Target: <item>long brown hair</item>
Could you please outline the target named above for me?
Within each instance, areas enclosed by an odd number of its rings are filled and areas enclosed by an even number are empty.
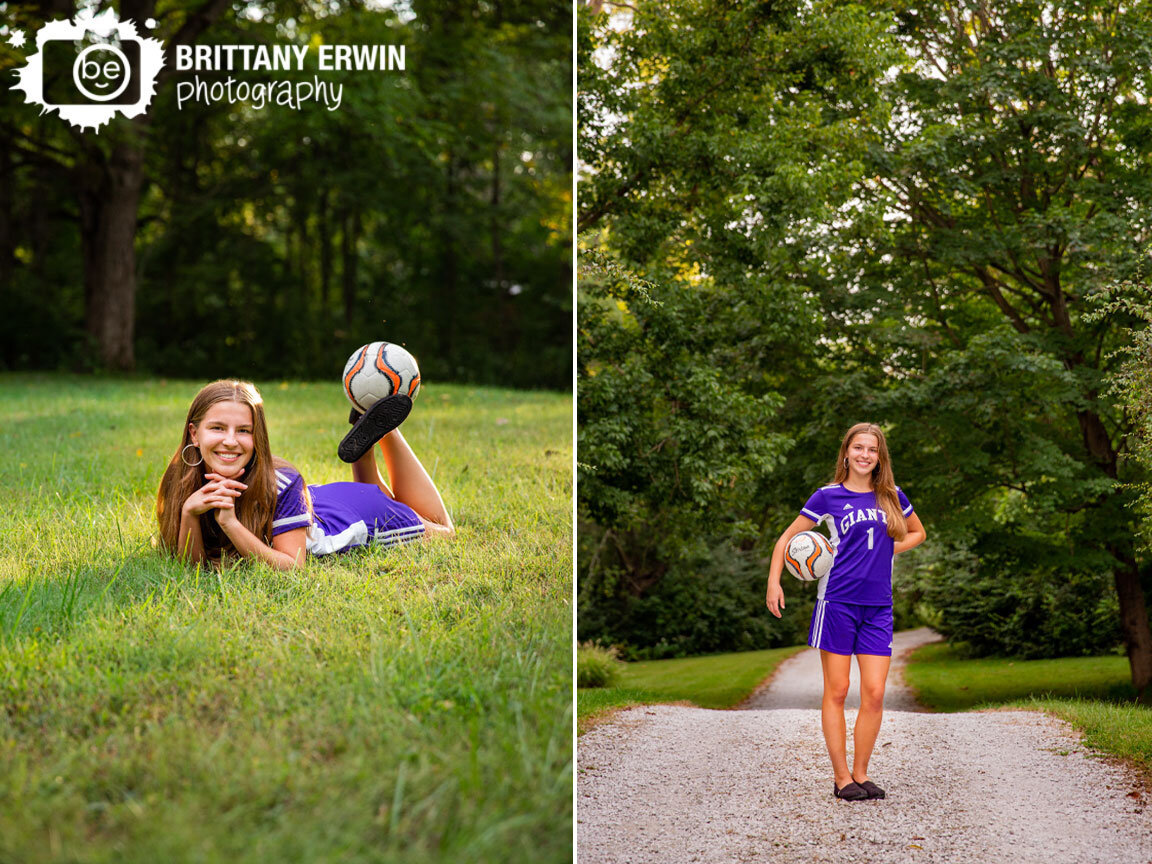
[[[203,461],[191,467],[181,457],[192,442],[191,428],[199,425],[210,408],[217,403],[231,401],[250,407],[253,419],[253,456],[245,466],[241,481],[248,487],[235,502],[236,517],[253,534],[266,543],[272,543],[272,524],[277,494],[276,477],[261,395],[253,384],[236,380],[219,380],[202,387],[189,407],[180,442],[164,473],[158,490],[156,511],[162,544],[174,555],[177,551],[182,507],[187,499],[205,483]],[[236,551],[219,526],[211,510],[199,516],[205,551],[212,557]]]
[[[872,472],[872,484],[878,506],[885,512],[887,520],[887,533],[897,541],[901,540],[907,535],[907,523],[901,508],[898,497],[884,432],[876,424],[860,423],[851,427],[844,436],[839,452],[835,469],[833,483],[840,484],[848,479],[849,473],[846,458],[853,439],[860,434],[870,434],[876,437],[878,444],[878,461]]]

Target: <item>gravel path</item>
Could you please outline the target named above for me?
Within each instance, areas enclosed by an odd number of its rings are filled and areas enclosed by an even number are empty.
[[[886,801],[840,802],[831,795],[832,779],[820,727],[820,677],[818,653],[810,649],[781,665],[771,683],[745,703],[748,710],[718,711],[672,706],[647,706],[626,710],[581,736],[578,746],[578,861],[582,864],[714,862],[939,862],[943,864],[1072,864],[1152,864],[1152,810],[1145,809],[1145,788],[1136,773],[1086,751],[1072,727],[1037,712],[1004,711],[937,714],[919,712],[902,682],[898,658],[889,677],[885,717],[869,774],[889,792]],[[928,630],[897,634],[894,656],[935,637]],[[855,710],[847,711],[850,753]]]

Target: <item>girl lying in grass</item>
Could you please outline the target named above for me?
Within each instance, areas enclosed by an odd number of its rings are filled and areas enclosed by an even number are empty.
[[[223,555],[260,559],[281,570],[303,565],[307,553],[325,555],[365,545],[392,545],[434,535],[453,535],[454,527],[435,485],[397,428],[412,406],[407,396],[391,396],[376,403],[362,416],[354,412],[355,425],[340,447],[340,458],[352,464],[352,481],[309,486],[288,461],[272,456],[261,395],[252,383],[224,379],[204,386],[190,405],[180,444],[162,477],[157,500],[157,517],[163,546],[178,557],[198,563],[218,562]],[[377,468],[373,448],[378,440],[390,482],[386,483]]]

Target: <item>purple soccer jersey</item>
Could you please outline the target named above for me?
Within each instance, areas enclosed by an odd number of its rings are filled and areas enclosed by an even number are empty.
[[[830,525],[832,542],[837,551],[831,571],[818,583],[818,599],[861,605],[886,606],[892,605],[892,566],[894,555],[894,542],[887,532],[887,516],[877,505],[874,492],[851,492],[838,483],[820,488],[812,495],[801,510],[802,514],[818,523],[826,522]],[[899,504],[906,518],[914,509],[902,491],[897,488]]]
[[[312,523],[312,518],[308,508],[305,493],[305,486],[302,476],[291,468],[283,467],[275,470],[277,486],[277,498],[273,516],[272,532],[273,536],[302,527],[309,527]]]
[[[303,527],[307,528],[307,550],[314,555],[325,555],[365,545],[393,545],[419,539],[425,532],[425,526],[419,516],[408,506],[390,498],[375,484],[340,482],[307,487],[307,495],[311,498],[312,508],[310,513],[303,478],[293,468],[281,467],[276,470],[278,494],[273,520],[273,535]]]

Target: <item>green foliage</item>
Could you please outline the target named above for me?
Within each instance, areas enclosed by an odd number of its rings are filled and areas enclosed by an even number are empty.
[[[852,229],[823,243],[833,264],[821,277],[824,295],[840,303],[846,279],[858,279],[855,301],[872,311],[856,328],[860,342],[888,361],[886,410],[899,418],[890,439],[896,451],[916,454],[906,477],[933,540],[966,548],[980,567],[958,574],[937,570],[935,590],[924,595],[952,634],[968,633],[982,651],[1064,653],[1106,649],[1122,637],[1133,646],[1148,638],[1145,630],[1114,631],[1098,619],[1112,604],[1113,584],[1147,582],[1147,565],[1136,556],[1131,501],[1135,466],[1119,458],[1129,445],[1125,419],[1105,390],[1119,350],[1132,338],[1127,313],[1086,316],[1085,300],[1139,268],[1150,217],[1139,190],[1148,191],[1148,147],[1135,145],[1146,122],[1131,110],[1143,87],[1143,68],[1131,59],[1152,53],[1152,27],[1143,13],[1092,2],[1055,16],[1040,2],[993,9],[965,2],[946,12],[902,3],[875,4],[894,15],[895,31],[908,53],[902,72],[883,88],[895,120],[878,133]],[[1038,628],[1039,649],[979,621],[979,609],[1001,624]],[[1082,618],[1068,616],[1061,601],[1079,601]],[[1136,610],[1120,610],[1117,621],[1137,621]]]
[[[805,600],[802,588],[785,585],[788,606],[780,620],[768,614],[765,608],[766,566],[753,554],[729,547],[716,547],[705,557],[681,559],[643,592],[635,591],[632,573],[620,566],[610,567],[602,563],[609,543],[595,526],[581,522],[578,529],[581,566],[598,570],[581,572],[578,603],[580,637],[594,636],[599,640],[619,645],[625,659],[649,659],[678,657],[722,651],[743,651],[804,643],[812,610],[812,598]],[[666,547],[678,551],[670,542]]]
[[[1135,621],[1138,616],[1118,613],[1114,584],[1152,586],[1152,576],[1134,541],[1147,472],[1138,459],[1132,403],[1147,402],[1138,377],[1110,393],[1108,381],[1134,373],[1119,352],[1141,338],[1140,312],[1129,306],[1085,316],[1088,298],[1137,277],[1152,224],[1144,59],[1152,55],[1152,22],[1142,10],[1092,1],[1056,13],[1039,1],[993,8],[966,0],[946,8],[883,0],[854,6],[699,3],[642,5],[625,24],[582,13],[577,46],[581,75],[580,157],[589,167],[577,213],[587,248],[612,256],[645,283],[644,291],[581,261],[580,404],[581,515],[580,624],[622,642],[686,651],[711,639],[767,638],[748,623],[764,613],[752,575],[811,489],[828,480],[831,456],[845,427],[860,419],[885,427],[897,477],[929,530],[928,550],[897,566],[924,571],[900,582],[899,614],[967,632],[986,650],[1064,653],[1111,649],[1121,635],[1103,616]],[[777,459],[748,474],[754,488],[696,499],[692,524],[681,506],[693,488],[657,438],[659,372],[681,344],[723,371],[708,398],[732,413],[739,393],[772,399],[752,430],[737,410],[723,432],[778,436]],[[1038,631],[1036,645],[994,631],[977,614]],[[943,562],[957,549],[971,566],[954,574]],[[601,462],[633,468],[592,482]],[[721,435],[720,454],[737,452]]]
[[[739,319],[725,320],[728,304],[723,292],[675,282],[660,287],[623,274],[593,256],[579,306],[579,476],[581,529],[581,625],[584,638],[652,646],[658,655],[764,647],[766,623],[751,620],[743,603],[730,603],[726,590],[737,587],[743,598],[763,579],[754,557],[739,551],[738,545],[755,537],[756,527],[749,517],[756,488],[787,448],[785,440],[769,431],[768,422],[778,403],[745,358],[734,356],[726,336]],[[680,633],[686,608],[709,609],[709,624],[699,614],[695,634]],[[710,513],[725,520],[713,525],[700,517]],[[715,328],[698,326],[703,319],[717,322]]]
[[[1112,588],[1110,569],[1115,563],[1103,558],[1096,569],[1087,569],[1093,558],[1091,549],[1074,556],[1044,538],[1001,531],[993,537],[977,538],[972,544],[985,550],[978,560],[971,556],[965,568],[954,554],[946,561],[927,562],[921,575],[922,601],[931,611],[932,625],[948,639],[965,643],[975,656],[994,655],[1033,658],[1095,655],[1112,650],[1122,641],[1117,600]]]
[[[578,645],[576,652],[576,682],[578,688],[602,688],[615,686],[620,678],[622,664],[618,659],[616,650],[610,648],[606,648],[590,643]]]
[[[175,81],[191,80],[193,72],[176,72],[158,89],[142,143],[147,178],[138,213],[136,350],[139,368],[172,376],[332,377],[352,350],[372,338],[406,342],[429,379],[481,382],[505,386],[567,388],[571,381],[571,8],[552,0],[495,7],[424,0],[405,7],[410,13],[356,3],[239,4],[200,37],[207,43],[405,45],[405,71],[319,73],[344,89],[340,109],[192,103],[177,107]],[[85,337],[85,258],[79,231],[90,217],[76,179],[108,142],[139,131],[130,123],[115,123],[99,135],[75,136],[60,118],[19,103],[21,94],[3,88],[5,119],[0,125],[0,282],[17,315],[0,321],[0,369],[92,369],[99,357]],[[32,7],[16,5],[4,22],[32,34],[42,21]],[[179,6],[159,15],[158,36],[170,40],[189,11]],[[303,72],[276,72],[276,80],[313,80],[315,47]],[[24,53],[2,45],[4,69],[23,63]],[[236,72],[236,80],[263,80],[258,73]],[[208,72],[199,76],[210,82],[226,75]]]
[[[1152,289],[1148,285],[1147,269],[1141,269],[1138,281],[1128,280],[1107,288],[1091,299],[1098,304],[1097,318],[1125,312],[1132,323],[1132,342],[1117,349],[1121,363],[1109,374],[1109,391],[1115,395],[1131,426],[1126,457],[1132,464],[1134,477],[1129,484],[1135,498],[1131,505],[1141,518],[1136,526],[1145,552],[1152,552],[1152,483],[1147,478],[1152,475],[1152,402],[1149,398],[1152,388]]]
[[[581,81],[580,155],[590,169],[581,189],[578,223],[581,228],[578,321],[580,575],[581,636],[627,645],[626,651],[661,656],[787,644],[804,631],[795,619],[778,623],[764,612],[764,497],[794,446],[795,434],[778,416],[797,384],[796,370],[818,363],[819,309],[790,275],[800,248],[787,244],[786,226],[831,213],[863,151],[853,140],[860,114],[874,107],[870,87],[888,63],[880,30],[853,7],[825,3],[810,9],[698,2],[643,4],[625,29],[581,10],[578,46]]]
[[[578,155],[589,168],[579,196],[578,227],[580,233],[610,223],[613,246],[634,261],[674,258],[713,264],[709,271],[723,284],[765,272],[757,265],[772,258],[788,223],[832,213],[846,191],[843,185],[861,154],[862,121],[877,105],[875,84],[894,60],[882,21],[868,16],[860,6],[833,2],[772,4],[658,0],[635,7],[627,26],[581,9],[577,60],[580,73]]]
[[[0,522],[0,795],[0,860],[236,861],[288,860],[526,862],[571,860],[570,835],[555,828],[571,822],[571,400],[560,395],[434,384],[423,392],[403,430],[439,487],[459,529],[457,539],[317,559],[290,573],[244,562],[221,573],[182,565],[152,549],[154,493],[198,382],[0,375],[0,469],[8,502]],[[349,479],[333,450],[348,425],[339,387],[273,382],[262,386],[274,451],[292,460],[311,483]]]

